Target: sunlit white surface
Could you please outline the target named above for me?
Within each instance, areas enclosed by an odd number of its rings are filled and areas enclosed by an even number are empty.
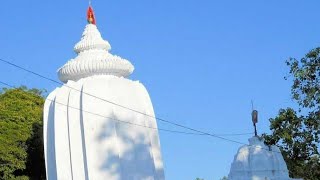
[[[245,145],[239,148],[237,153],[234,158],[234,160],[231,166],[230,172],[228,178],[230,180],[291,180],[288,174],[288,170],[279,148],[276,146],[270,146],[265,145],[263,139],[257,137],[253,137],[249,139],[249,145]]]
[[[44,109],[44,137],[47,180],[54,180],[146,180],[165,180],[156,121],[152,104],[148,92],[140,82],[127,79],[133,70],[133,65],[128,61],[109,53],[110,46],[108,42],[103,40],[95,25],[87,25],[81,40],[75,47],[78,56],[58,70],[58,74],[61,81],[66,82],[63,86],[55,89],[47,98]],[[114,105],[113,102],[132,109],[143,113],[142,114]]]
[[[85,29],[83,33],[81,41],[76,44],[74,49],[77,54],[76,58],[70,60],[62,67],[58,71],[58,76],[61,81],[66,82],[70,80],[76,81],[83,78],[95,75],[114,75],[120,77],[127,77],[134,71],[134,66],[127,60],[115,55],[112,55],[109,51],[111,48],[110,44],[106,41],[102,39],[101,35],[97,28],[97,26],[92,24],[88,24]]]

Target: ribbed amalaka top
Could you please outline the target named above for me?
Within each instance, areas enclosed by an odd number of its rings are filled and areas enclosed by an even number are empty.
[[[109,51],[111,47],[108,41],[104,40],[101,35],[95,24],[88,24],[85,28],[81,40],[75,45],[74,50],[77,54],[77,57],[69,61],[63,66],[58,70],[58,74],[59,78],[62,82],[66,82],[69,80],[76,81],[82,78],[97,75],[112,75],[120,77],[127,77],[134,71],[134,66],[127,60],[115,55],[112,55]]]

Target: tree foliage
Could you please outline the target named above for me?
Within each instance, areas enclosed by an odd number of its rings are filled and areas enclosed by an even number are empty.
[[[45,179],[42,132],[42,111],[44,99],[41,95],[42,91],[35,89],[27,89],[25,86],[17,89],[4,89],[0,94],[0,179],[6,180],[11,179],[27,180],[28,179]]]
[[[298,103],[300,108],[297,110],[290,108],[284,109],[280,109],[279,114],[274,118],[270,118],[270,129],[273,134],[264,136],[268,144],[277,144],[280,148],[287,164],[290,174],[290,176],[298,178],[303,178],[307,180],[318,180],[320,176],[319,135],[320,137],[320,56],[320,48],[317,48],[310,51],[306,56],[299,60],[291,58],[286,62],[290,69],[290,73],[293,83],[291,92],[292,94],[292,98]],[[287,76],[286,79],[290,79]]]
[[[228,180],[227,176],[225,176],[220,179],[221,180]]]
[[[277,117],[269,119],[271,123],[270,128],[272,130],[272,134],[268,136],[265,136],[266,142],[269,144],[277,144],[280,148],[289,170],[290,176],[292,177],[308,179],[312,180],[320,177],[320,167],[318,145],[319,147],[319,134],[315,133],[314,125],[313,125],[308,122],[310,118],[303,116],[298,116],[296,111],[290,108],[285,109],[281,109]],[[311,167],[316,168],[312,171],[309,171]],[[318,162],[315,160],[318,159]]]
[[[320,56],[319,58],[320,52],[320,47],[310,51],[307,55],[300,60],[294,58],[290,58],[286,63],[290,68],[290,73],[293,77],[292,94],[294,99],[298,101],[299,105],[303,107],[308,108],[315,112],[319,112],[320,104]]]

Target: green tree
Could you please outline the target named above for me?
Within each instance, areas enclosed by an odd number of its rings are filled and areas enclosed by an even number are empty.
[[[35,89],[27,89],[25,86],[17,89],[4,89],[0,94],[0,179],[6,180],[9,179],[25,180],[30,179],[45,179],[42,132],[42,111],[44,100],[42,96],[42,91]]]
[[[292,58],[286,61],[287,64],[290,68],[290,76],[285,79],[292,79],[293,83],[291,92],[292,94],[292,98],[299,104],[299,109],[295,110],[291,108],[284,109],[280,109],[279,114],[274,118],[270,118],[270,129],[273,133],[270,135],[264,135],[265,139],[268,144],[277,144],[281,150],[289,170],[290,176],[298,178],[303,178],[307,180],[318,180],[320,176],[319,138],[320,134],[320,47],[312,50],[301,59],[299,60]]]
[[[224,177],[219,180],[228,180],[227,176],[224,176]]]
[[[307,55],[300,60],[293,58],[291,58],[285,62],[290,68],[290,73],[293,77],[292,94],[294,99],[298,102],[301,107],[308,108],[312,112],[319,112],[320,108],[320,56],[319,58],[320,52],[320,47],[310,51]]]

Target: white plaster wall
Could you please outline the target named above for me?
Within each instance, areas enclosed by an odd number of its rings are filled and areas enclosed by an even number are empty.
[[[55,155],[57,174],[57,179],[72,179],[71,165],[70,160],[69,136],[68,123],[68,108],[63,104],[68,104],[69,99],[69,95],[70,89],[66,87],[63,87],[58,90],[55,98],[54,109],[54,119],[55,145]]]
[[[71,89],[69,94],[68,111],[68,119],[69,131],[70,155],[72,167],[72,178],[75,180],[85,180],[86,176],[84,164],[84,155],[83,150],[84,145],[83,140],[82,129],[81,112],[78,111],[81,107],[80,101],[81,99],[81,92],[79,92],[81,89],[82,85],[80,84],[70,82],[68,85],[75,89]]]
[[[268,146],[264,144],[263,140],[257,137],[253,137],[249,139],[250,144],[240,147],[236,155],[235,155],[233,163],[232,162],[228,179],[231,180],[290,180],[287,167],[278,147],[272,146],[270,150]]]
[[[76,91],[64,86],[56,90],[50,94],[45,104],[44,117],[45,121],[44,128],[46,163],[48,175],[48,179],[69,180],[106,180],[164,180],[164,174],[159,139],[157,130],[145,128],[140,126],[148,126],[158,128],[155,119],[111,104],[88,95],[86,93],[108,100],[147,114],[154,116],[154,112],[150,98],[145,88],[141,83],[127,79],[109,75],[99,75],[81,79],[76,82],[70,81],[66,84],[80,91]],[[117,121],[115,119],[127,122],[142,125],[138,126]]]
[[[44,116],[43,120],[44,126],[43,130],[44,136],[44,149],[46,172],[47,178],[48,180],[52,180],[57,179],[56,173],[55,152],[55,146],[54,137],[55,139],[54,132],[54,112],[53,110],[56,91],[55,89],[47,98],[44,105]],[[47,163],[50,162],[52,163]]]

